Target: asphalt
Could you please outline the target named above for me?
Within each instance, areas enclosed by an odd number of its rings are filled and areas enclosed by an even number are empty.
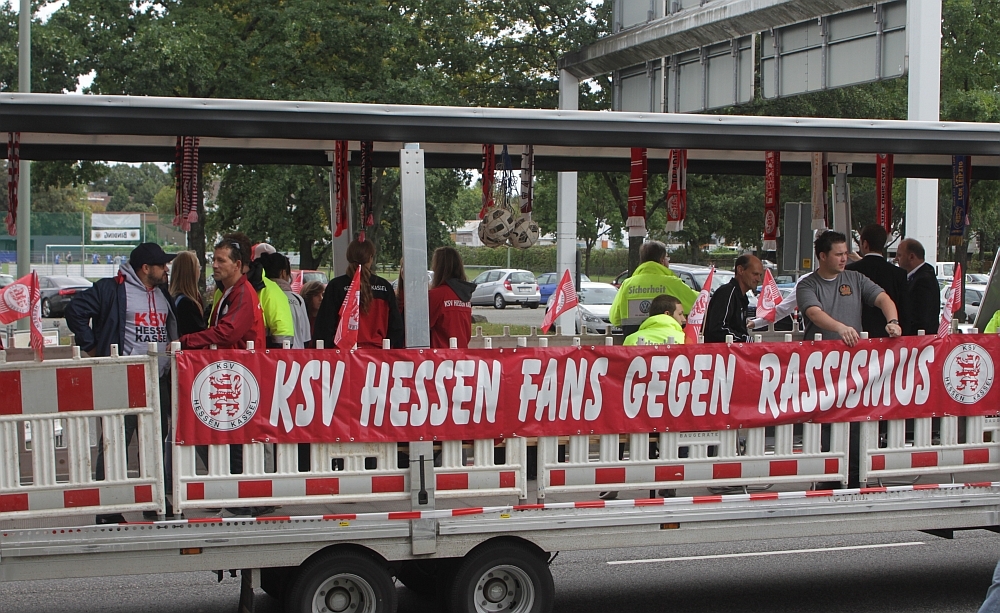
[[[560,553],[551,564],[556,590],[554,613],[640,612],[665,611],[691,613],[733,611],[744,613],[910,612],[976,612],[983,599],[1000,552],[1000,536],[984,531],[957,532],[953,541],[913,532],[805,539],[792,539]],[[68,613],[183,613],[237,611],[240,581],[227,575],[219,585],[214,574],[201,572],[97,579],[0,583],[0,609],[5,613],[63,612]],[[399,586],[399,613],[428,613],[440,610],[437,603]],[[280,613],[278,603],[258,591],[257,613]],[[645,560],[634,564],[608,564],[630,560]]]

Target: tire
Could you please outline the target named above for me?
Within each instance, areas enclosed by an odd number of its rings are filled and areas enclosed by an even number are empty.
[[[389,571],[383,564],[367,554],[353,550],[335,550],[320,556],[304,565],[287,592],[285,608],[286,613],[320,613],[333,612],[356,613],[395,613],[397,605],[396,587]]]
[[[540,306],[538,302],[529,302],[527,303],[523,303],[522,307],[526,307],[530,309],[536,309]]]
[[[452,612],[486,613],[501,611],[512,613],[548,613],[552,609],[554,598],[554,583],[544,556],[526,544],[516,541],[493,541],[476,548],[466,556],[454,577],[448,601]]]
[[[506,302],[502,295],[498,294],[495,295],[493,305],[495,309],[501,310],[506,308]]]
[[[43,318],[48,318],[52,315],[51,311],[51,307],[48,299],[46,298],[41,301],[40,311]]]

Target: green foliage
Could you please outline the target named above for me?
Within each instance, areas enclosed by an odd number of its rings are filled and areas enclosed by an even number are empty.
[[[61,20],[51,19],[45,23],[33,18],[31,26],[31,92],[56,93],[76,91],[78,77],[86,72],[82,69],[83,48],[77,31],[70,29]],[[19,15],[14,9],[17,2],[2,2],[0,6],[0,91],[18,91],[20,87],[18,80],[18,59]],[[32,2],[35,11],[42,5],[50,2]]]

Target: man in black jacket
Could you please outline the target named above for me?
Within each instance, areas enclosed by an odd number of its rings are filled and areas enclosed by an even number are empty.
[[[734,278],[714,292],[709,304],[705,318],[704,333],[704,342],[726,342],[726,335],[731,335],[734,342],[748,342],[752,340],[747,328],[748,304],[747,292],[760,284],[764,275],[762,263],[756,256],[746,254],[737,258]]]
[[[854,270],[863,274],[883,289],[896,306],[901,326],[905,331],[908,322],[905,296],[907,285],[906,271],[890,263],[885,259],[883,251],[887,238],[887,231],[880,224],[870,224],[862,229],[860,234],[862,259],[847,264],[846,269]],[[862,328],[871,338],[888,336],[886,329],[887,322],[880,308],[862,305]]]
[[[907,326],[903,330],[904,335],[917,335],[918,330],[923,330],[927,334],[935,334],[940,324],[940,290],[933,266],[925,262],[925,250],[921,243],[913,239],[905,239],[898,245],[896,258],[901,268],[907,271],[907,284],[906,301],[909,314]]]

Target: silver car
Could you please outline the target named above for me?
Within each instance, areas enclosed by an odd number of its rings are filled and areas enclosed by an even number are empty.
[[[477,286],[473,293],[471,301],[472,305],[492,305],[497,309],[504,309],[507,304],[514,303],[533,309],[537,308],[540,302],[540,294],[538,285],[533,274],[529,271],[517,269],[497,269],[484,272],[473,280]]]

